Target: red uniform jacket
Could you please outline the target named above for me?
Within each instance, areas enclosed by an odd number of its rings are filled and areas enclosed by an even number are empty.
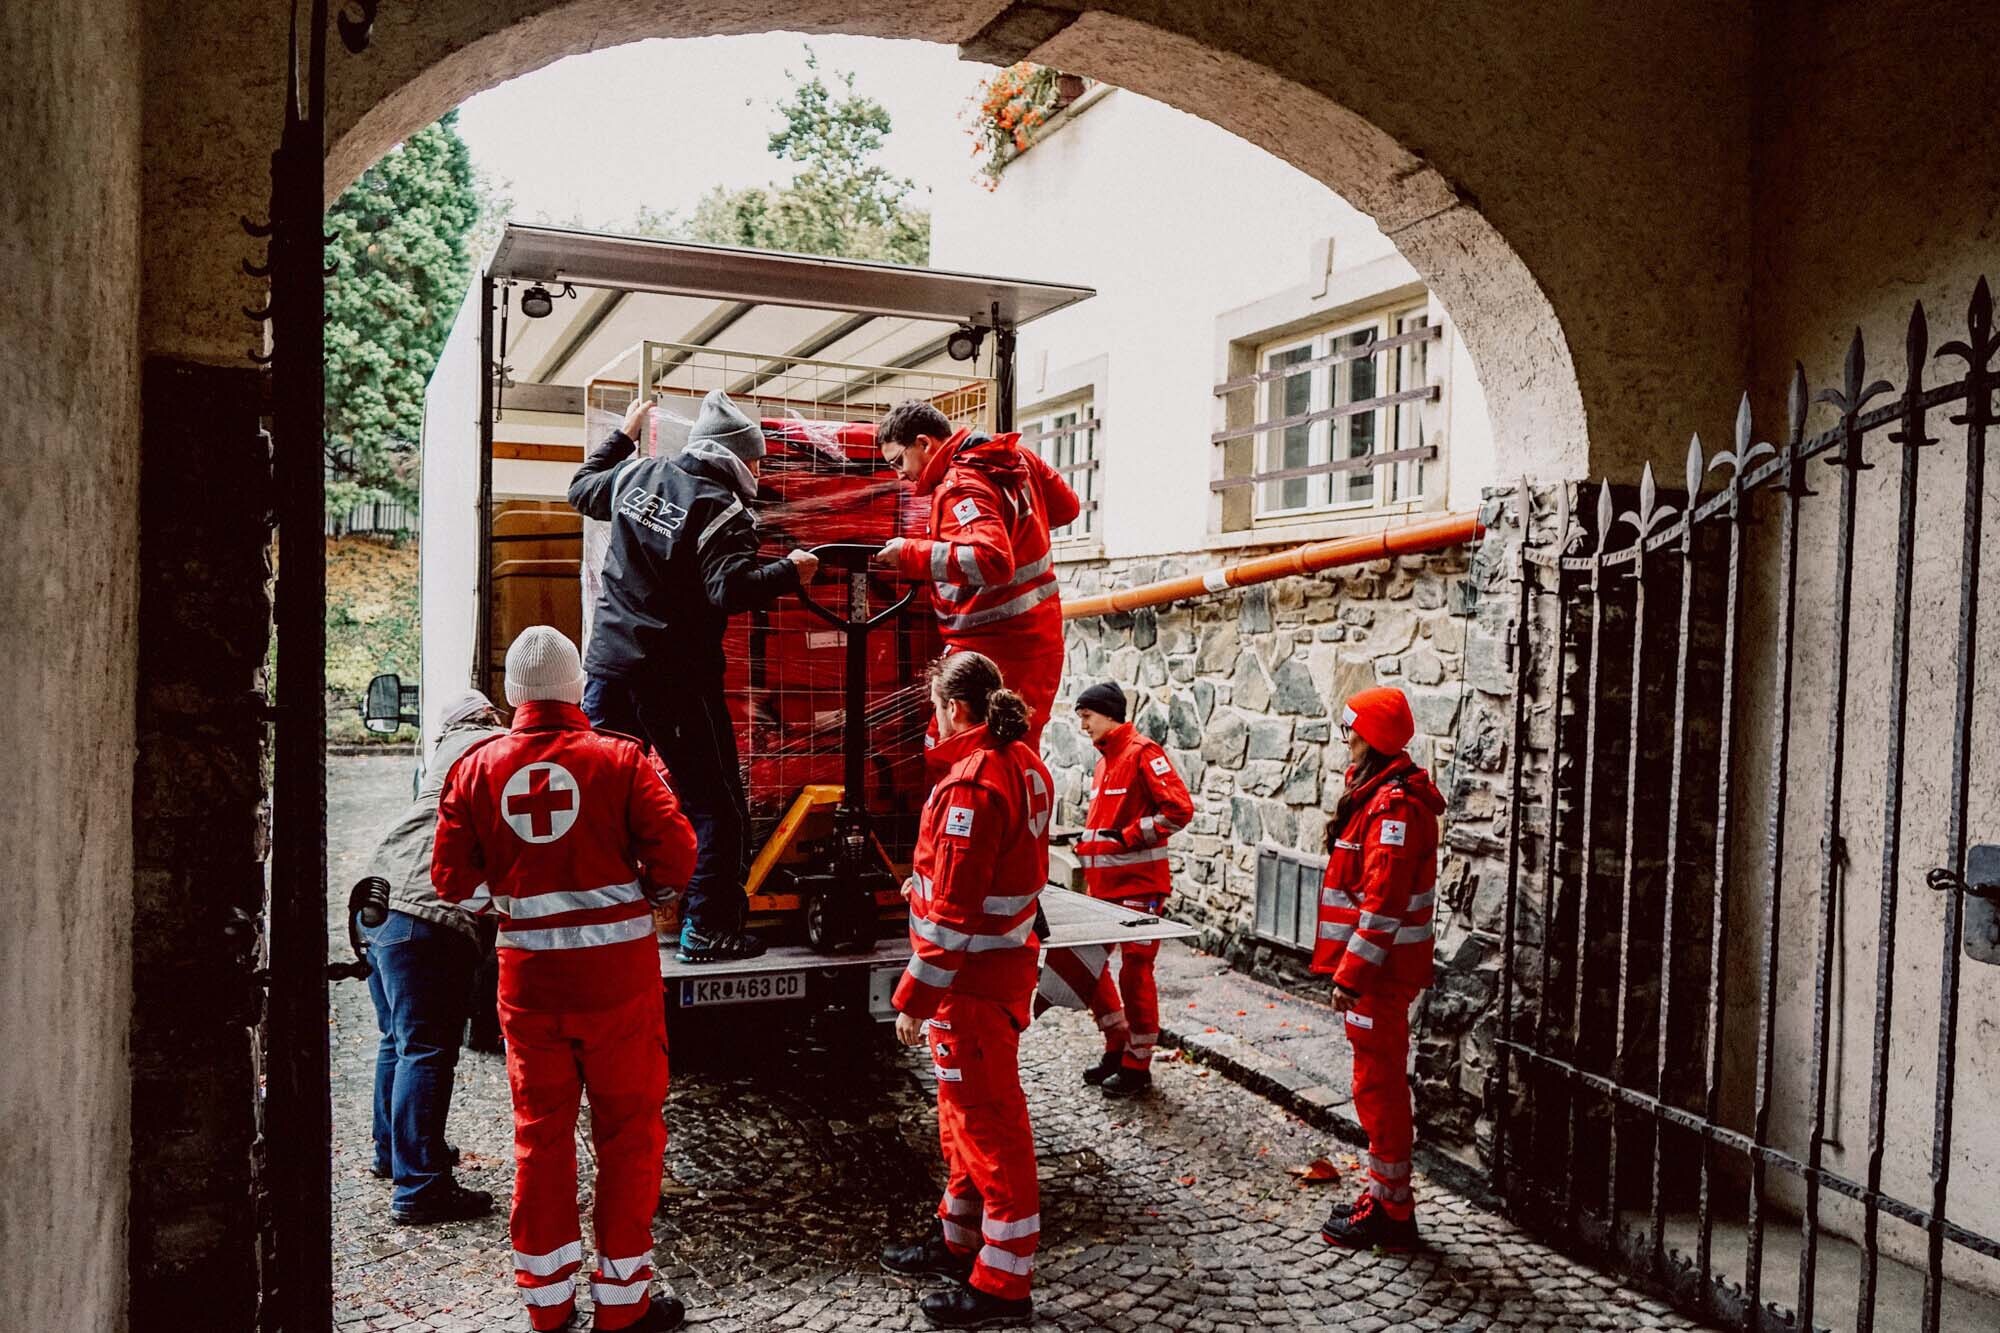
[[[1091,897],[1117,899],[1167,896],[1172,886],[1166,841],[1192,819],[1193,809],[1187,789],[1162,748],[1126,722],[1095,743],[1102,755],[1095,771],[1086,828],[1076,846]]]
[[[1054,787],[1041,760],[1021,741],[995,746],[981,725],[949,737],[933,751],[950,767],[925,804],[913,863],[910,914],[911,959],[892,1002],[900,1012],[924,1019],[934,1015],[946,994],[974,996],[1001,1002],[1024,1028],[1038,977],[1039,942],[1032,929],[1039,895],[1048,878],[1047,836]]]
[[[475,744],[454,764],[444,784],[431,875],[442,899],[499,914],[500,1000],[513,1009],[586,1013],[611,1007],[661,985],[650,898],[684,887],[693,870],[696,839],[673,794],[637,741],[591,729],[581,709],[559,702],[535,701],[519,706],[510,732]]]
[[[1059,682],[1063,653],[1060,599],[1050,553],[1050,530],[1075,520],[1081,503],[1060,475],[1036,453],[1019,448],[1016,433],[989,438],[962,430],[933,452],[915,488],[931,498],[930,539],[906,539],[898,563],[904,576],[930,582],[944,640],[951,649],[979,651],[1001,664],[1008,685],[1033,699],[1045,674],[1050,700]],[[1036,679],[1016,679],[1020,663],[1032,661]]]
[[[1433,924],[1439,824],[1445,802],[1428,773],[1401,754],[1371,783],[1368,796],[1329,848],[1329,861],[1322,890],[1312,970],[1331,974],[1335,983],[1359,995],[1380,991],[1386,983],[1422,989],[1432,981]]]

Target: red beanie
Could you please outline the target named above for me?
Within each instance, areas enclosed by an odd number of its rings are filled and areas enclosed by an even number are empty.
[[[1414,736],[1415,726],[1410,706],[1404,693],[1396,687],[1375,687],[1356,692],[1347,700],[1341,721],[1373,749],[1386,755],[1394,755],[1404,750]]]

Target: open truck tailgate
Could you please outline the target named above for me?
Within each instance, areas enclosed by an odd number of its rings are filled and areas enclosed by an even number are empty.
[[[869,1006],[878,1018],[887,1016],[886,995],[911,954],[906,934],[882,940],[870,951],[823,955],[802,944],[777,947],[750,961],[693,965],[677,961],[672,944],[660,945],[662,981],[677,1007],[806,998],[809,979],[869,968]],[[1193,927],[1052,886],[1045,889],[1040,900],[1051,931],[1043,953],[1061,949],[1163,940],[1196,935]]]

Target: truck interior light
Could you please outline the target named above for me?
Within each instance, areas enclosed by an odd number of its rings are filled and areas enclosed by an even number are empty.
[[[978,356],[985,334],[985,329],[967,325],[961,327],[949,335],[946,344],[947,355],[958,361],[972,361]]]

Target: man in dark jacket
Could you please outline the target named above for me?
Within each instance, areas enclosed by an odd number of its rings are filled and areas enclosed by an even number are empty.
[[[369,931],[370,991],[380,1031],[373,1108],[373,1175],[396,1181],[390,1212],[397,1225],[416,1225],[482,1216],[491,1209],[491,1195],[457,1185],[453,1173],[457,1153],[445,1142],[445,1130],[475,968],[484,950],[474,916],[439,899],[431,882],[432,851],[441,791],[451,766],[472,744],[505,731],[499,713],[483,694],[469,689],[441,709],[441,732],[415,797],[378,845],[368,872],[387,883],[390,912],[383,923]]]
[[[766,450],[762,430],[718,390],[707,395],[685,449],[675,458],[634,457],[635,432],[652,402],[643,396],[628,410],[623,425],[592,451],[571,481],[567,499],[581,514],[613,525],[588,638],[584,707],[594,726],[646,738],[666,763],[682,806],[700,840],[697,864],[686,895],[678,958],[690,964],[755,957],[765,946],[743,930],[747,904],[741,882],[748,812],[731,719],[724,703],[722,642],[727,616],[766,607],[812,578],[819,561],[801,549],[779,559],[760,559],[754,514],[759,462]]]

